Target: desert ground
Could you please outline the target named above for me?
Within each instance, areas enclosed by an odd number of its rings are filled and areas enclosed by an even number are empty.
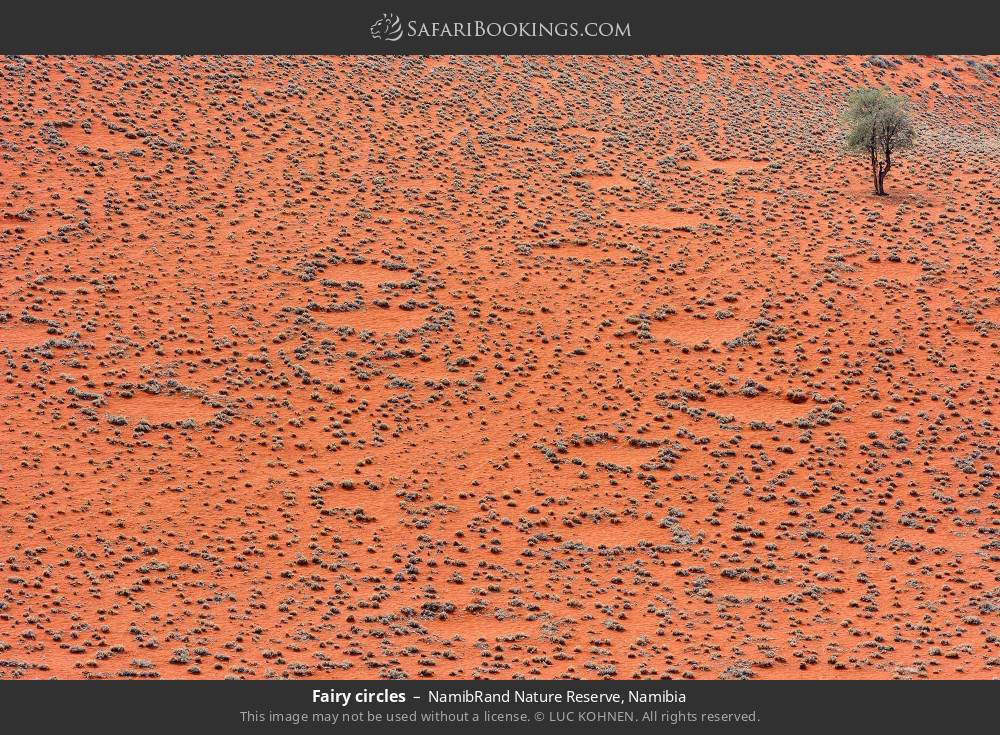
[[[5,57],[0,72],[0,678],[630,678],[748,679],[994,678],[1000,671],[1000,521],[997,474],[1000,355],[1000,60],[986,57]],[[909,97],[920,140],[896,159],[885,198],[873,195],[864,160],[845,154],[839,115],[852,88],[883,85]]]

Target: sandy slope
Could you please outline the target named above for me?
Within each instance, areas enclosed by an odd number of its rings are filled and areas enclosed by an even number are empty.
[[[996,485],[1000,253],[998,249],[998,65],[996,59],[920,58],[60,58],[3,60],[0,81],[0,677],[414,677],[991,678],[999,669],[1000,547]],[[922,144],[898,162],[884,200],[869,194],[863,163],[842,155],[836,117],[850,88],[885,83],[912,98]]]

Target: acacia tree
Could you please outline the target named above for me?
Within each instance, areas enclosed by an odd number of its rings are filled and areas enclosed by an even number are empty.
[[[850,127],[847,139],[847,146],[850,151],[866,155],[869,159],[874,190],[876,195],[885,195],[884,181],[892,166],[894,152],[900,149],[911,147],[915,141],[916,135],[909,114],[906,97],[892,94],[887,90],[862,88],[853,91],[848,99],[848,107],[844,114],[845,121]]]

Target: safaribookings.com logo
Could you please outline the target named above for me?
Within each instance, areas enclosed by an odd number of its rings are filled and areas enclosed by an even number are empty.
[[[381,17],[369,27],[372,39],[394,42],[400,40],[404,35],[409,38],[572,38],[580,37],[597,38],[631,38],[630,23],[620,21],[535,21],[497,22],[480,20],[439,22],[410,20],[404,25],[399,16],[393,13],[383,13]]]
[[[383,13],[382,17],[373,24],[370,28],[371,37],[376,40],[397,41],[402,37],[403,33],[402,23],[398,15],[391,13]]]

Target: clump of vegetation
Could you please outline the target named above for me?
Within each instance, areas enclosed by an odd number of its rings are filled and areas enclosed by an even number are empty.
[[[844,120],[850,127],[847,139],[847,146],[850,151],[864,155],[869,159],[874,190],[877,195],[885,195],[884,181],[891,169],[893,162],[892,156],[897,150],[912,147],[917,136],[909,113],[906,98],[888,91],[869,88],[861,88],[853,91],[848,100],[848,107],[844,114]]]

